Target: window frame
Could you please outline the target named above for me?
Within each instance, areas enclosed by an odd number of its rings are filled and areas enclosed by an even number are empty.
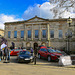
[[[24,38],[24,30],[21,30],[21,38]],[[22,34],[23,33],[23,34]],[[22,36],[23,35],[23,36]]]
[[[59,29],[59,34],[59,38],[63,38],[63,32],[64,31],[60,30]],[[61,31],[62,31],[61,33],[60,31]]]
[[[14,31],[14,38],[17,38],[17,31]],[[15,34],[15,32],[16,32],[16,33]],[[16,36],[15,37],[15,35],[16,35]]]
[[[50,30],[50,38],[54,38],[54,30]]]
[[[46,38],[46,34],[45,34],[45,37],[43,37],[43,31],[47,31],[45,29],[44,30],[42,30],[42,38]],[[45,32],[46,33],[46,32]]]
[[[31,38],[31,35],[30,35],[30,37],[28,37],[29,36],[28,31],[30,31],[31,32],[31,30],[29,30],[27,31],[27,36],[29,40],[29,38]],[[31,34],[31,33],[30,34]]]
[[[8,31],[8,38],[12,37],[11,36],[11,31]],[[10,32],[10,33],[9,34],[9,32]]]
[[[37,31],[38,31],[38,34],[37,37],[35,33],[35,38],[38,39],[39,37],[39,30],[34,30]]]

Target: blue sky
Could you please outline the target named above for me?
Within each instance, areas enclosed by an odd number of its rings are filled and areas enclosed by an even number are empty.
[[[39,18],[40,17],[47,19],[55,19],[53,18],[54,14],[51,10],[58,5],[57,4],[57,3],[54,4],[49,2],[49,0],[0,0],[0,29],[4,29],[4,24],[5,22],[9,22],[18,21],[27,20],[35,16],[36,14]],[[72,11],[68,11],[62,12],[64,13],[60,16],[63,18],[68,18],[70,15],[71,18],[75,18],[75,9],[73,8],[69,9]],[[61,11],[65,8],[60,8],[58,11],[60,10]],[[58,16],[58,13],[56,18],[58,18],[59,14]],[[41,7],[38,6],[42,5],[41,6]],[[68,5],[68,0],[67,3]]]
[[[47,1],[48,0],[0,0],[0,14],[11,15],[16,15],[16,18],[22,18],[22,16],[25,10],[30,6],[34,6],[36,4],[41,4]]]

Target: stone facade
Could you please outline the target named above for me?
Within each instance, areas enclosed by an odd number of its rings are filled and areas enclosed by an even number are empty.
[[[42,45],[49,46],[50,46],[54,48],[61,49],[59,48],[64,48],[65,47],[66,49],[66,40],[65,33],[67,32],[68,28],[69,28],[73,31],[74,31],[74,27],[70,27],[69,26],[67,23],[67,19],[52,19],[52,20],[40,18],[36,16],[33,18],[25,21],[11,22],[5,23],[5,31],[4,36],[8,41],[8,46],[10,47],[11,46],[11,42],[14,42],[16,47],[34,47],[34,43],[37,43],[39,45],[44,44]],[[70,50],[74,49],[75,43],[75,37],[72,37],[71,40],[71,42],[70,46],[72,46],[69,48],[73,48]],[[46,30],[46,38],[42,38],[42,30]],[[54,38],[51,38],[50,35],[50,30],[54,30]],[[35,38],[35,30],[39,30],[39,34],[38,38]],[[30,30],[31,30],[31,38],[28,38],[28,36],[27,31]],[[62,30],[62,38],[59,38],[59,30]],[[22,29],[24,32],[24,38],[21,38],[21,33]],[[14,38],[14,31],[17,31],[17,38]],[[11,31],[11,36],[9,39],[8,36],[8,31]],[[72,26],[74,23],[75,19],[73,19],[73,21]]]
[[[0,29],[0,36],[4,37],[4,30],[2,29]]]

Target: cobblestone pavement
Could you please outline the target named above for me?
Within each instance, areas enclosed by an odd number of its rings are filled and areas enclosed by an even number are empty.
[[[25,63],[17,63],[16,57],[12,56],[14,57],[11,57],[10,63],[3,63],[3,61],[0,62],[0,75],[75,75],[75,68],[73,67],[59,67],[57,62],[47,62],[47,60],[39,59],[37,59],[37,63],[35,66],[34,63],[27,63],[29,64]]]

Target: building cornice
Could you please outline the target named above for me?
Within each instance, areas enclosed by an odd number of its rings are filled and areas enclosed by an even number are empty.
[[[42,22],[42,21],[30,21],[31,20],[36,18],[38,18],[38,19],[44,20],[45,22],[59,22],[59,21],[67,21],[67,18],[62,18],[62,19],[44,19],[44,18],[41,18],[36,16],[28,20],[24,20],[24,21],[16,21],[16,22],[6,22],[6,23],[4,23],[4,25],[12,25],[13,24],[13,25],[16,25],[16,24],[23,24],[28,22],[28,23],[32,23],[32,22]],[[72,18],[72,20],[75,20],[75,18]],[[29,22],[30,21],[30,22]]]

